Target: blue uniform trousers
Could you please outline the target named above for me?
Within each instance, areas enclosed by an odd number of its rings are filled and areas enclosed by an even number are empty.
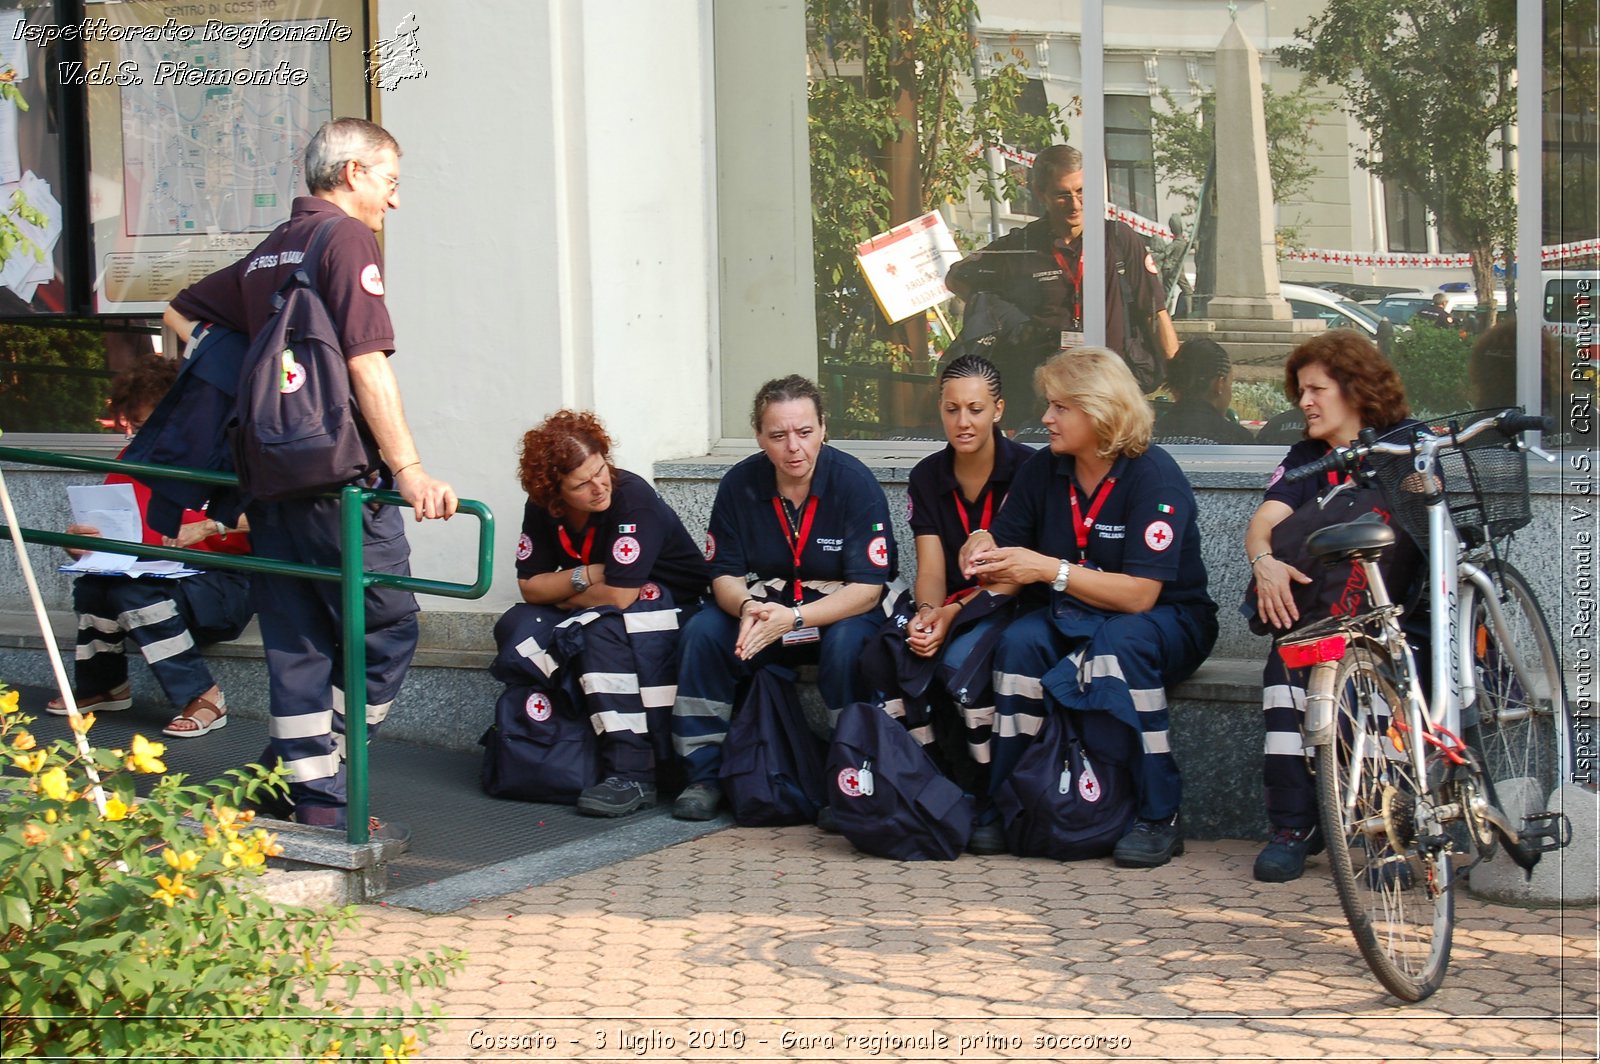
[[[1006,779],[1044,721],[1045,712],[1054,707],[1109,713],[1140,735],[1142,751],[1134,766],[1140,819],[1167,820],[1176,814],[1181,802],[1181,777],[1170,747],[1168,706],[1165,687],[1190,676],[1211,650],[1217,634],[1214,610],[1190,610],[1162,604],[1139,614],[1104,614],[1078,607],[1057,596],[1050,607],[1029,612],[1013,622],[1002,637],[995,658],[996,715],[991,770],[991,790]]]
[[[213,686],[215,682],[199,651],[199,644],[235,638],[249,620],[249,580],[245,574],[218,570],[174,580],[91,575],[80,576],[73,585],[73,600],[79,619],[75,656],[75,691],[84,694],[103,694],[119,686],[128,679],[126,649],[130,644],[141,653],[169,700],[180,709]]]
[[[677,651],[681,614],[664,588],[655,599],[640,599],[624,610],[601,606],[571,612],[551,606],[515,605],[497,622],[495,634],[500,649],[493,672],[499,680],[551,689],[570,680],[581,695],[600,743],[600,774],[648,782],[655,780],[657,764],[670,760],[670,715],[677,691]]]
[[[818,666],[818,686],[830,718],[830,731],[844,705],[865,699],[856,669],[861,650],[881,625],[884,613],[875,609],[824,627],[818,642],[791,648],[777,642],[749,661],[741,661],[733,655],[740,622],[709,601],[684,627],[680,647],[677,699],[671,716],[674,747],[684,762],[688,783],[716,783],[721,762],[721,746],[727,735],[738,684],[763,665],[778,664],[790,667],[814,661]]]
[[[346,800],[345,753],[345,707],[342,689],[342,610],[338,583],[256,574],[252,583],[269,676],[271,718],[267,756],[286,765],[297,821],[328,826],[343,826]],[[379,729],[399,691],[415,651],[418,637],[417,606],[412,593],[370,586],[364,594],[367,703],[365,710],[369,738]],[[310,499],[254,504],[248,510],[256,555],[337,568],[340,562],[338,499]],[[363,568],[369,572],[409,575],[409,549],[404,530],[405,510],[390,506],[365,507]]]

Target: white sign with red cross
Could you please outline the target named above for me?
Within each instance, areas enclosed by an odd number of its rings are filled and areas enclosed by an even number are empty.
[[[1173,540],[1173,529],[1168,522],[1160,520],[1149,523],[1144,532],[1144,541],[1149,548],[1156,551],[1163,551],[1169,548]]]
[[[1091,803],[1098,802],[1103,792],[1100,783],[1091,765],[1085,757],[1083,771],[1078,780],[1079,793],[1084,800]]]

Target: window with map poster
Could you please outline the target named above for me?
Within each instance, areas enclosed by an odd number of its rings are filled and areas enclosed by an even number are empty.
[[[89,158],[87,190],[95,313],[159,313],[173,293],[247,252],[288,216],[293,198],[307,193],[302,169],[305,144],[321,124],[336,116],[369,114],[366,64],[368,6],[365,0],[238,0],[229,4],[85,3],[80,67],[62,69],[62,82],[84,85],[88,104]]]

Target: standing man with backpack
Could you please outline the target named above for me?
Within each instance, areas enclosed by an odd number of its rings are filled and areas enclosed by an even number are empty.
[[[426,473],[406,420],[397,381],[387,358],[395,350],[394,330],[386,308],[378,234],[388,210],[398,208],[400,146],[386,130],[360,118],[341,118],[324,124],[307,145],[304,176],[311,195],[294,199],[290,216],[249,255],[178,293],[164,318],[184,341],[205,322],[255,337],[272,322],[275,294],[300,268],[312,273],[342,350],[359,419],[382,464],[360,483],[397,490],[419,519],[449,519],[458,507],[454,489]],[[332,583],[256,574],[252,581],[269,675],[272,714],[268,755],[287,766],[295,821],[339,829],[346,825],[343,698],[338,686],[341,664],[339,587]],[[370,733],[383,721],[401,685],[417,644],[416,601],[410,593],[375,586],[366,590],[367,721]],[[339,565],[339,500],[311,497],[252,503],[248,510],[256,552],[262,556],[324,566]],[[368,507],[364,519],[364,566],[369,572],[410,573],[403,515],[394,507]],[[281,391],[288,396],[305,384],[301,367],[285,351]],[[405,838],[402,826],[373,824],[374,838]],[[302,262],[317,235],[319,249],[312,261]]]
[[[1006,381],[1032,382],[1032,371],[1061,347],[1083,346],[1083,154],[1077,149],[1061,143],[1042,150],[1034,160],[1028,184],[1043,217],[1005,235],[953,265],[945,278],[946,287],[965,301],[982,292],[1026,316],[1032,329],[1012,329],[1000,344],[977,350],[999,366]],[[1106,219],[1106,345],[1122,356],[1146,394],[1158,388],[1165,378],[1165,364],[1178,350],[1177,336],[1167,309],[1159,268],[1138,233],[1121,221]],[[985,320],[1007,321],[1011,316],[990,304]],[[1035,336],[1039,342],[1021,341],[1022,350],[999,350],[1019,345],[1012,338]],[[1075,342],[1061,334],[1078,334]]]

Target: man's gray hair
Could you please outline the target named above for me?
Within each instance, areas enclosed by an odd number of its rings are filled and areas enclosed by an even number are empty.
[[[379,125],[360,118],[344,117],[325,122],[308,143],[305,155],[305,174],[308,190],[313,194],[335,190],[344,186],[344,169],[347,162],[354,161],[365,165],[372,163],[377,154],[387,148],[399,155],[401,150],[395,138]]]
[[[1029,188],[1042,204],[1046,194],[1061,176],[1083,170],[1083,154],[1077,149],[1065,143],[1046,147],[1035,156],[1029,179]]]

